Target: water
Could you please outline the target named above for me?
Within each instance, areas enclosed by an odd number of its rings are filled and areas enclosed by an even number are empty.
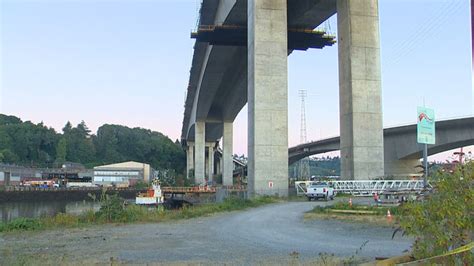
[[[77,215],[87,210],[93,209],[94,211],[98,211],[100,207],[99,202],[85,201],[72,201],[66,202],[16,202],[0,203],[0,222],[7,222],[19,217],[36,218],[43,216],[53,216],[59,213],[64,213]]]

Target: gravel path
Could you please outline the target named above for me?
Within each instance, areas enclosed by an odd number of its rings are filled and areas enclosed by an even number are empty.
[[[303,221],[303,214],[317,205],[331,204],[324,202],[288,202],[270,205],[245,211],[228,213],[170,223],[119,225],[121,226],[106,225],[83,228],[29,233],[0,235],[0,257],[18,253],[40,255],[47,260],[70,262],[85,261],[91,263],[109,263],[112,259],[124,263],[142,263],[159,262],[176,263],[189,262],[206,264],[210,262],[231,262],[235,264],[248,264],[259,263],[271,260],[289,259],[292,252],[297,252],[300,259],[307,260],[317,257],[320,252],[333,253],[337,256],[344,257],[352,256],[368,240],[357,256],[372,258],[378,256],[386,257],[399,255],[410,247],[411,239],[398,237],[391,239],[392,229],[388,227],[375,227],[371,225],[328,220],[317,220]]]

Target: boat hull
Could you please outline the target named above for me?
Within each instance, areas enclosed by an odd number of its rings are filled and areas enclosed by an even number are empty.
[[[136,197],[136,202],[134,202],[138,205],[156,205],[161,204],[163,203],[161,199],[162,198],[154,197]]]

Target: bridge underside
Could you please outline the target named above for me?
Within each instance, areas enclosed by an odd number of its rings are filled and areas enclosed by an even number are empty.
[[[220,29],[230,27],[245,28],[245,46],[243,39],[237,46],[223,45],[210,45],[204,42],[196,42],[195,47],[186,104],[182,133],[182,139],[184,143],[189,140],[193,142],[195,138],[193,127],[195,121],[206,121],[206,141],[218,141],[223,135],[222,121],[233,121],[247,102],[247,82],[248,78],[247,55],[247,0],[228,1],[228,15],[218,13],[225,13],[225,7],[218,11],[219,1],[215,0],[205,0],[202,5],[200,27],[204,28],[208,25],[221,25]],[[287,0],[288,29],[314,29],[336,13],[336,0]],[[316,46],[331,43],[332,38],[324,37],[322,43],[301,42],[301,38],[297,32],[294,43],[296,48],[303,48],[312,44]],[[204,73],[201,73],[204,65],[206,66]],[[193,101],[197,94],[197,102]],[[208,132],[207,127],[212,128]],[[315,36],[320,35],[313,32]]]

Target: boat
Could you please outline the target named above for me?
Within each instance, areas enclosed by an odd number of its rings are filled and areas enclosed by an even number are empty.
[[[164,203],[164,197],[163,197],[159,181],[155,178],[152,182],[152,186],[146,192],[137,194],[135,203],[138,205],[147,205],[145,206],[159,205]]]

